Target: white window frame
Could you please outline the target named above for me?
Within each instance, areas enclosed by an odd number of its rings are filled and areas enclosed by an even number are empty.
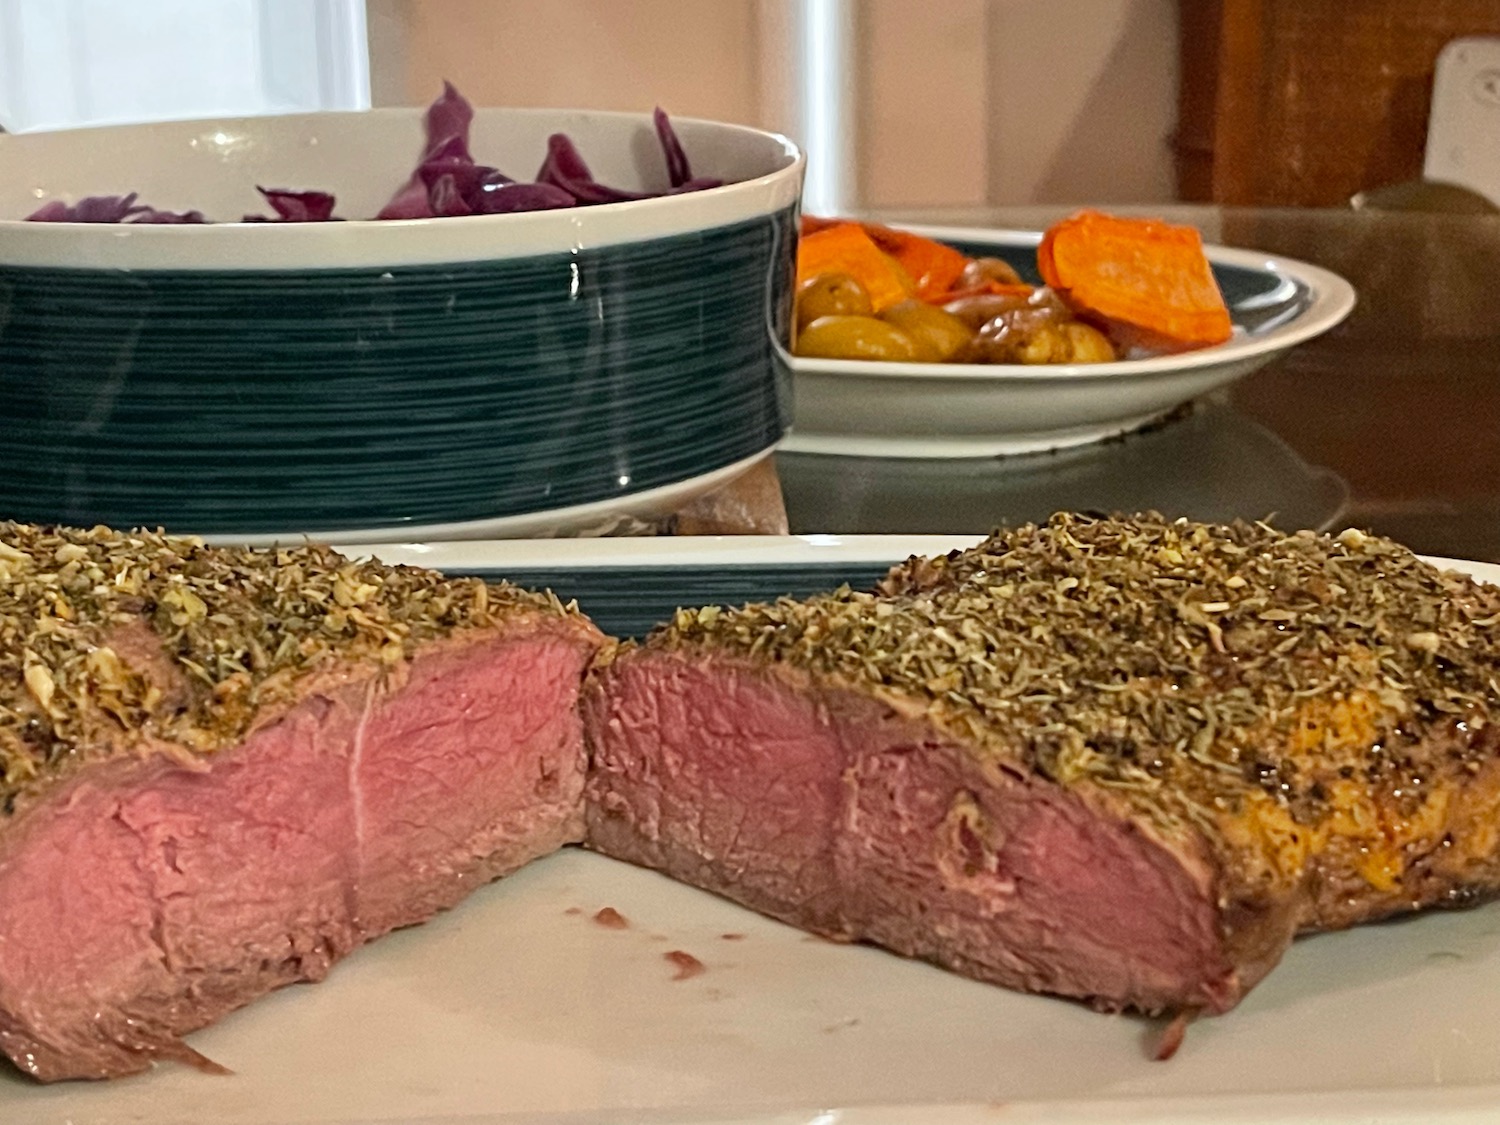
[[[0,123],[14,132],[138,121],[338,109],[364,109],[370,102],[365,0],[64,0],[0,0]],[[142,33],[119,42],[91,33],[102,20],[128,19]],[[211,48],[218,67],[210,82],[194,78],[194,67],[203,75],[205,48]]]

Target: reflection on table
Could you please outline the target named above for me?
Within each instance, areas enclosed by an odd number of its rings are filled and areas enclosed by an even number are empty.
[[[1327,528],[1341,518],[1348,491],[1335,473],[1305,464],[1278,436],[1219,401],[1194,405],[1148,430],[1092,445],[1012,457],[979,459],[889,459],[782,453],[776,457],[793,534],[833,530],[848,533],[985,533],[995,526],[1043,520],[1057,510],[1153,511],[1211,521],[1267,518],[1286,528]]]

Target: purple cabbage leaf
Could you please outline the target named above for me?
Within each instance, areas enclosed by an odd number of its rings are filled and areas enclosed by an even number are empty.
[[[688,158],[666,112],[658,105],[653,112],[653,122],[665,158],[669,181],[673,188],[679,188],[692,182],[693,178]]]
[[[689,158],[666,112],[658,106],[653,113],[654,128],[664,158],[668,188],[660,192],[636,192],[599,182],[569,136],[557,133],[549,137],[546,156],[533,182],[517,182],[496,168],[476,162],[469,147],[474,108],[451,83],[445,81],[441,95],[429,106],[424,119],[425,141],[419,161],[406,182],[379,211],[377,219],[406,219],[513,213],[642,200],[714,188],[723,185],[719,178],[694,176]],[[137,194],[88,196],[70,205],[58,200],[47,202],[27,217],[28,221],[81,223],[200,224],[209,222],[200,211],[166,212],[137,202]],[[257,188],[275,214],[243,216],[242,222],[305,223],[335,221],[336,198],[328,192]]]
[[[200,211],[176,212],[161,210],[137,202],[136,192],[119,196],[91,196],[82,198],[72,205],[56,200],[48,202],[27,217],[27,221],[105,224],[203,224],[208,222]]]
[[[294,223],[340,221],[333,214],[336,203],[335,197],[329,193],[317,191],[295,191],[283,189],[268,189],[257,185],[257,189],[276,213],[275,219],[257,215],[244,216],[244,222],[290,222]]]
[[[450,82],[445,81],[442,94],[430,105],[425,116],[426,144],[416,170],[377,215],[378,219],[405,219],[434,217],[436,213],[432,203],[433,182],[440,177],[440,173],[430,181],[423,177],[422,168],[429,162],[444,161],[472,165],[474,161],[469,149],[469,136],[473,115],[473,107]]]
[[[536,181],[562,190],[583,205],[639,200],[652,197],[653,193],[637,193],[611,187],[595,180],[588,166],[567,134],[558,133],[550,136],[548,142],[548,154],[536,176]]]

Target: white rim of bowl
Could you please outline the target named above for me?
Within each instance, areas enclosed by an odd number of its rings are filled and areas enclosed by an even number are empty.
[[[54,223],[0,218],[0,266],[99,269],[247,271],[327,270],[501,260],[581,251],[712,229],[767,215],[797,203],[807,158],[800,148],[783,135],[747,126],[698,118],[673,117],[675,126],[728,131],[773,142],[786,164],[768,173],[697,192],[584,207],[494,215],[392,220],[358,219],[324,223],[219,223],[191,225]],[[651,115],[610,110],[479,108],[476,114],[603,119],[651,129]],[[269,120],[309,123],[372,116],[407,117],[419,125],[425,110],[405,107],[278,116]],[[166,126],[221,129],[234,122],[264,122],[267,118],[226,118],[120,126],[101,126],[78,132],[104,134]],[[1,154],[37,134],[0,135]]]
[[[1205,253],[1211,263],[1268,273],[1305,284],[1312,295],[1309,306],[1290,320],[1256,336],[1238,336],[1222,344],[1174,354],[1096,364],[1015,365],[952,364],[787,357],[795,374],[891,379],[1034,382],[1156,377],[1243,361],[1282,351],[1326,332],[1347,318],[1358,300],[1353,285],[1332,271],[1295,259],[1248,250],[1206,244]],[[899,229],[944,241],[983,244],[1012,248],[1039,245],[1042,232],[977,228],[958,228],[902,224]]]

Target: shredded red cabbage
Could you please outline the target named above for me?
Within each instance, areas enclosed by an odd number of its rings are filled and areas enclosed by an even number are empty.
[[[276,213],[276,219],[258,215],[246,215],[242,222],[315,222],[340,221],[332,214],[336,204],[334,196],[328,193],[316,191],[299,192],[281,189],[268,189],[257,185],[257,189]]]
[[[473,214],[473,210],[466,201],[454,175],[446,174],[437,177],[434,182],[428,189],[428,215],[436,217],[453,217]]]
[[[50,201],[28,217],[29,221],[115,224],[203,224],[209,222],[200,211],[175,212],[160,210],[136,202],[136,192],[121,196],[100,196],[86,197],[71,206],[60,201]]]
[[[643,199],[654,193],[637,193],[611,187],[595,181],[588,166],[567,134],[557,133],[548,138],[548,154],[536,176],[536,182],[557,187],[570,195],[580,204],[599,204]]]
[[[664,194],[671,195],[677,195],[716,188],[724,185],[725,181],[721,178],[713,177],[693,177],[677,187]]]
[[[126,221],[133,224],[178,225],[202,225],[210,222],[201,211],[191,210],[183,212],[175,212],[143,206]]]
[[[512,183],[485,185],[480,194],[476,209],[477,213],[492,214],[526,211],[559,209],[576,206],[578,201],[565,191],[553,185],[542,183]]]
[[[450,82],[445,81],[443,91],[429,107],[425,117],[426,144],[417,167],[407,181],[377,215],[379,219],[427,218],[442,214],[467,214],[473,212],[454,209],[453,194],[457,185],[446,185],[440,189],[435,186],[444,173],[440,169],[461,166],[473,167],[474,163],[469,147],[469,131],[473,116],[472,106]],[[445,210],[440,210],[435,198],[440,192]],[[423,173],[430,165],[432,169],[431,179]]]
[[[632,192],[598,182],[569,136],[559,133],[549,138],[547,155],[532,183],[518,182],[495,168],[475,162],[468,143],[474,108],[450,83],[445,82],[442,94],[430,105],[425,116],[425,145],[413,174],[377,214],[377,219],[407,219],[507,213],[595,205],[673,195],[721,186],[722,179],[693,176],[688,157],[666,113],[658,106],[652,119],[666,164],[669,189],[663,192]],[[191,224],[208,222],[200,211],[170,212],[136,203],[136,193],[122,196],[87,196],[71,206],[60,201],[48,202],[26,218],[45,222]],[[334,196],[325,192],[258,188],[276,215],[244,215],[243,222],[336,222]]]
[[[693,181],[690,165],[685,152],[665,111],[659,106],[654,109],[653,119],[658,138],[665,157],[670,184],[674,188],[681,188]]]

